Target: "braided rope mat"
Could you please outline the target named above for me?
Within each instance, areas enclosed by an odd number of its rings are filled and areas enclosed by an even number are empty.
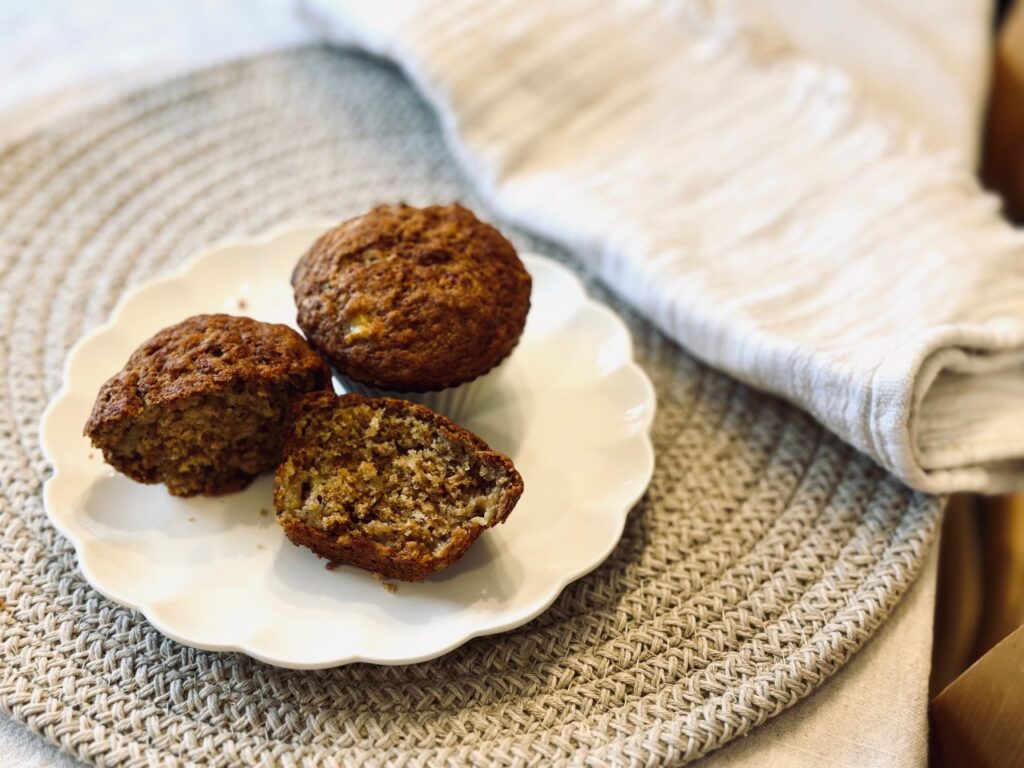
[[[396,72],[361,55],[308,48],[216,68],[166,84],[62,124],[0,153],[0,375],[4,384],[0,413],[0,583],[3,668],[0,674],[0,708],[82,759],[102,765],[130,765],[549,764],[589,762],[600,765],[679,763],[720,746],[805,697],[859,648],[913,580],[934,534],[941,502],[909,490],[794,409],[716,374],[682,353],[626,309],[640,360],[658,387],[659,413],[654,429],[658,466],[648,495],[631,515],[623,540],[603,567],[568,588],[549,611],[517,632],[474,640],[440,660],[407,667],[356,666],[302,673],[267,667],[240,655],[195,651],[163,638],[138,615],[101,598],[78,575],[71,547],[47,524],[39,494],[47,470],[35,433],[42,408],[59,386],[62,360],[75,338],[104,319],[126,286],[170,268],[206,244],[235,233],[254,233],[301,214],[352,216],[380,200],[432,201],[459,198],[482,208],[447,155],[431,114]],[[519,245],[566,258],[550,245],[516,234]]]

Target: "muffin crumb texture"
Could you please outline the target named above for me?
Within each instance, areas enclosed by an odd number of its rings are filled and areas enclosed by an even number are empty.
[[[297,404],[285,449],[285,458],[276,475],[275,502],[279,521],[292,542],[308,547],[329,561],[354,565],[390,579],[419,580],[459,559],[483,530],[505,520],[523,492],[522,480],[507,457],[489,450],[480,439],[424,407],[402,401],[317,393],[305,397]]]
[[[325,389],[330,383],[329,371],[323,359],[296,333],[285,326],[266,324],[248,318],[225,315],[198,315],[161,331],[134,351],[125,367],[102,386],[84,431],[112,467],[141,483],[165,483],[170,493],[177,496],[216,495],[241,490],[257,475],[273,470],[280,459],[285,419],[293,401],[306,392]]]

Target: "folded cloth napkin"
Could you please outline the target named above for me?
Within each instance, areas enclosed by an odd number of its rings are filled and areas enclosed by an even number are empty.
[[[981,192],[961,159],[938,149],[862,98],[842,72],[803,58],[761,26],[744,23],[744,6],[703,2],[492,0],[306,0],[306,11],[334,41],[359,45],[397,62],[437,110],[451,147],[498,214],[568,246],[608,284],[692,353],[750,384],[777,394],[805,408],[830,429],[917,488],[934,492],[965,490],[1000,492],[1024,486],[1024,236],[1000,221],[997,201]]]

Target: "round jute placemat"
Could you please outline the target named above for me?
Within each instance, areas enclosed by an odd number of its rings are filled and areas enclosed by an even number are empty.
[[[39,495],[47,469],[36,434],[40,413],[60,384],[62,361],[75,338],[105,319],[124,288],[172,267],[205,245],[232,234],[255,233],[302,214],[348,217],[381,200],[431,201],[461,199],[487,213],[445,150],[434,117],[396,71],[361,55],[310,47],[220,67],[159,86],[73,119],[0,153],[0,368],[4,389],[0,409],[0,583],[3,668],[0,674],[0,708],[81,758],[105,765],[257,765],[590,763],[597,765],[678,763],[704,754],[786,709],[834,672],[871,635],[913,579],[934,534],[940,500],[912,492],[795,409],[706,369],[590,282],[590,290],[622,312],[632,327],[638,357],[656,384],[660,410],[653,430],[658,464],[649,492],[631,515],[622,541],[603,567],[569,587],[546,613],[518,631],[475,640],[437,661],[405,667],[352,666],[316,672],[280,671],[238,655],[195,651],[161,637],[142,617],[97,595],[78,574],[72,549],[48,524]],[[551,245],[514,232],[519,245],[573,262]]]

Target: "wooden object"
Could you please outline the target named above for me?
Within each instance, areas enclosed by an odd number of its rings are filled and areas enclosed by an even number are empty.
[[[936,738],[941,750],[941,764],[946,768],[1018,768],[1024,764],[1024,626],[1001,642],[938,695],[931,704],[932,721]]]
[[[982,170],[982,179],[986,186],[1003,197],[1007,215],[1013,220],[1024,224],[1024,2],[1017,2],[1008,14],[999,32],[993,76],[992,92],[984,140]]]

